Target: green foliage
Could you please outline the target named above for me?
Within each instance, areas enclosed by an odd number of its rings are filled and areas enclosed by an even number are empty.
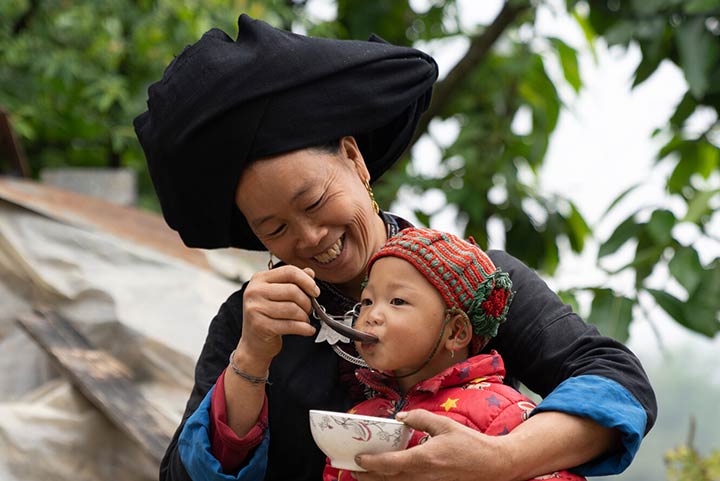
[[[559,244],[567,243],[574,252],[582,252],[593,233],[574,204],[562,198],[544,196],[537,190],[537,173],[541,167],[562,106],[557,86],[547,73],[546,61],[557,59],[565,83],[576,93],[584,87],[576,50],[558,38],[545,38],[534,27],[537,2],[509,0],[492,24],[464,29],[455,0],[434,0],[418,12],[408,0],[389,2],[336,0],[337,18],[320,22],[307,15],[305,0],[83,0],[71,1],[27,0],[0,4],[0,105],[9,111],[36,175],[43,166],[130,166],[141,172],[141,203],[149,205],[154,197],[143,156],[132,129],[132,119],[143,110],[148,85],[161,77],[163,69],[177,53],[211,27],[219,27],[234,37],[237,14],[244,12],[284,28],[301,27],[311,34],[347,38],[365,38],[373,32],[396,44],[429,46],[464,37],[470,46],[457,65],[459,80],[446,89],[453,72],[440,80],[427,117],[458,126],[459,134],[447,144],[430,138],[440,152],[440,163],[434,175],[419,175],[409,154],[375,186],[380,205],[389,206],[403,186],[416,194],[441,191],[447,203],[457,208],[466,233],[487,247],[488,222],[499,221],[506,229],[506,248],[534,268],[552,275],[559,262]],[[692,224],[705,239],[720,193],[709,181],[720,169],[716,123],[703,134],[690,136],[683,127],[697,109],[720,111],[720,0],[593,0],[566,0],[568,10],[577,22],[594,54],[594,44],[602,39],[610,45],[638,45],[643,56],[632,79],[636,86],[650,78],[664,60],[675,63],[683,71],[689,88],[670,119],[659,119],[657,132],[670,139],[658,155],[658,163],[673,163],[666,190],[684,209],[640,205],[599,248],[598,263],[626,246],[634,252],[632,261],[609,274],[634,273],[634,292],[620,294],[604,285],[584,289],[593,297],[588,319],[609,334],[625,340],[635,307],[650,298],[680,324],[712,337],[719,329],[720,293],[720,259],[700,260],[696,246],[679,243],[675,235],[676,228]],[[648,282],[658,265],[665,266],[685,292],[677,296]],[[627,201],[631,187],[610,205],[608,212]],[[429,225],[435,212],[415,212],[421,222]],[[574,306],[582,288],[562,293]],[[529,120],[527,129],[513,128],[521,117]]]
[[[84,0],[64,2],[34,0],[22,2],[1,2],[0,11],[0,105],[10,112],[12,121],[25,147],[32,171],[36,175],[42,167],[63,166],[130,166],[140,172],[142,202],[154,198],[143,156],[132,127],[132,119],[144,110],[147,86],[161,77],[163,69],[178,52],[212,27],[219,27],[231,34],[236,31],[236,15],[227,12],[247,11],[278,22],[282,12],[290,9],[282,2],[256,2],[239,0],[111,1]]]
[[[623,246],[630,245],[634,248],[634,257],[628,264],[608,273],[613,275],[628,271],[635,274],[635,289],[631,296],[632,302],[643,307],[643,299],[650,299],[678,323],[696,332],[712,337],[720,330],[720,258],[711,259],[702,264],[695,245],[684,245],[676,239],[675,228],[694,226],[705,240],[718,241],[708,236],[707,229],[716,213],[715,207],[720,197],[720,189],[710,187],[710,179],[720,171],[720,149],[712,136],[719,130],[720,92],[720,31],[718,24],[720,0],[701,0],[686,2],[676,0],[624,1],[590,1],[586,30],[591,28],[609,44],[627,46],[633,43],[640,47],[642,58],[635,72],[634,86],[641,84],[653,74],[663,60],[673,62],[683,71],[689,88],[665,127],[658,128],[655,134],[664,133],[670,139],[657,155],[657,163],[672,163],[674,167],[667,181],[667,191],[677,205],[685,205],[684,209],[667,210],[661,206],[644,206],[619,224],[609,238],[600,245],[598,261],[614,254]],[[683,298],[652,287],[649,278],[659,266],[667,266],[671,277],[685,290]],[[715,110],[715,120],[703,134],[691,135],[684,128],[686,121],[700,108]],[[625,202],[628,195],[638,186],[634,186],[611,203],[608,212]],[[589,319],[597,320],[595,301]],[[569,1],[569,7],[573,8],[579,1]],[[649,216],[647,221],[637,220]]]
[[[682,446],[667,452],[664,459],[667,469],[667,473],[668,481],[715,481],[720,479],[720,451],[715,451],[711,453],[706,457],[701,456],[695,449],[687,446]]]
[[[670,450],[665,453],[664,458],[668,481],[716,481],[720,479],[720,450],[714,450],[707,456],[702,456],[694,446],[695,427],[696,423],[694,417],[691,417],[688,439],[687,443]]]
[[[629,335],[629,326],[632,319],[632,314],[633,300],[626,297],[615,294],[611,289],[594,289],[593,294],[592,309],[588,321],[596,325],[600,331],[605,335],[610,336],[622,341],[626,341]]]

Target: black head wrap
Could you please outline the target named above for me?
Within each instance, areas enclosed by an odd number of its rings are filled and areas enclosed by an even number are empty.
[[[187,246],[203,248],[234,247],[264,250],[235,203],[235,192],[242,169],[255,159],[321,144],[346,135],[355,135],[373,181],[397,160],[408,144],[421,114],[429,104],[432,87],[437,77],[437,65],[431,57],[415,49],[391,45],[376,37],[366,41],[336,40],[303,36],[274,28],[264,22],[241,15],[238,21],[239,32],[236,42],[219,29],[210,30],[196,43],[187,47],[166,69],[162,79],[148,89],[148,110],[135,119],[134,126],[145,153],[153,183],[168,225],[178,231]]]

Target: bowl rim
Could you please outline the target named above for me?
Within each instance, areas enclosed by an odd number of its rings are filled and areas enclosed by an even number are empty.
[[[364,421],[383,422],[394,425],[407,425],[403,422],[392,418],[386,418],[382,417],[350,413],[335,411],[329,411],[312,409],[308,411],[310,416],[314,414],[321,415],[327,415],[331,417],[342,418],[347,418],[355,420]]]

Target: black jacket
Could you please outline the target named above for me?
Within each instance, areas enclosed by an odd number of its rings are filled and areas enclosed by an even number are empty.
[[[564,380],[570,377],[591,374],[601,376],[617,382],[633,395],[645,410],[647,416],[646,433],[653,426],[656,416],[656,403],[653,391],[638,359],[622,343],[600,335],[595,327],[587,324],[559,299],[534,272],[517,259],[502,251],[488,251],[489,256],[497,267],[510,274],[516,294],[505,323],[500,326],[498,336],[489,343],[485,350],[495,349],[504,357],[507,371],[506,383],[516,386],[519,380],[543,398]],[[271,385],[266,386],[269,403],[270,447],[267,480],[320,480],[325,458],[312,439],[307,418],[309,409],[345,411],[353,405],[361,394],[352,372],[353,367],[334,353],[327,343],[316,344],[313,337],[286,336],[282,351],[273,361],[270,370]],[[186,419],[196,408],[226,366],[229,354],[236,346],[241,334],[243,289],[232,295],[222,306],[210,326],[208,335],[196,368],[196,379],[183,419],[161,463],[160,480],[190,480],[178,455],[177,440]],[[329,286],[319,283],[322,293],[319,301],[332,313],[339,314],[350,309],[354,301],[342,297]]]

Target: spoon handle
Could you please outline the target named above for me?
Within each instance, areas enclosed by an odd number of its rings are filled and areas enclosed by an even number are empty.
[[[326,313],[323,307],[319,304],[315,298],[310,297],[313,311],[316,317],[327,325],[332,329],[346,337],[354,341],[358,341],[364,343],[377,343],[379,339],[375,336],[358,330],[344,324]]]

